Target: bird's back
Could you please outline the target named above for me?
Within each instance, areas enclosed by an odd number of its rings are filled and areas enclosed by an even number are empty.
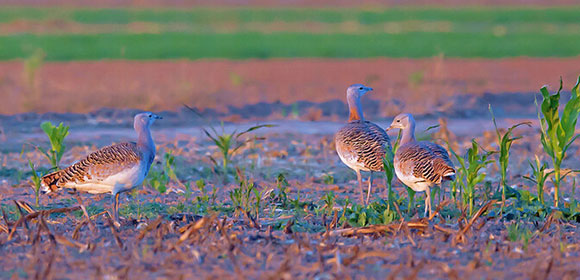
[[[383,171],[383,159],[388,149],[391,149],[389,138],[386,132],[377,125],[371,122],[358,120],[350,122],[340,129],[335,136],[335,141],[337,152],[343,162],[351,168],[366,171]]]
[[[87,184],[102,185],[107,185],[141,183],[136,181],[142,180],[146,174],[152,161],[151,157],[146,155],[137,147],[136,143],[131,142],[127,143],[122,143],[104,147],[90,154],[81,160],[64,169],[52,173],[44,176],[42,180],[43,185],[50,191],[55,191],[63,187],[70,188]]]
[[[394,164],[399,177],[403,180],[414,180],[417,182],[424,181],[431,184],[439,184],[445,180],[454,180],[455,170],[447,152],[444,148],[436,144],[429,142],[410,142],[399,147],[395,155]]]

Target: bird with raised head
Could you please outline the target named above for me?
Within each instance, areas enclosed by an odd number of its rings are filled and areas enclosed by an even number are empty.
[[[349,118],[348,123],[339,130],[335,136],[335,142],[336,150],[342,162],[352,169],[356,172],[361,198],[361,204],[368,204],[371,192],[373,177],[373,172],[379,172],[384,170],[383,163],[383,159],[388,151],[392,150],[388,135],[381,127],[364,119],[361,102],[361,97],[374,89],[360,84],[354,84],[347,88],[347,102],[349,109]],[[367,197],[365,201],[362,182],[361,171],[366,171],[370,172],[368,183]]]

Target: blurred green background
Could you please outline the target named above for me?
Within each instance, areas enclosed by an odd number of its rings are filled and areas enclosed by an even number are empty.
[[[543,57],[567,57],[580,55],[580,6],[547,8],[507,7],[452,7],[342,8],[236,8],[214,7],[177,9],[139,8],[73,8],[3,7],[0,11],[0,60],[8,60],[28,57],[40,48],[48,61],[115,59],[131,59],[140,60],[222,58],[231,59],[297,57],[361,58],[370,57],[408,57],[413,58],[438,56],[471,58],[475,57],[494,58],[520,56]]]

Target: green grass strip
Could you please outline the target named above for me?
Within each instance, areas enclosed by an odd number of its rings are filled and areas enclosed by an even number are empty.
[[[439,7],[427,8],[375,8],[371,9],[343,8],[332,9],[278,8],[274,9],[258,8],[208,8],[186,9],[135,9],[131,8],[113,9],[61,8],[18,8],[3,7],[0,11],[0,22],[9,22],[20,19],[33,20],[49,20],[54,19],[69,20],[81,23],[100,24],[112,23],[121,24],[133,22],[176,23],[255,22],[295,22],[304,21],[334,23],[349,21],[356,21],[363,24],[375,24],[383,22],[405,21],[410,20],[435,21],[447,21],[460,23],[473,22],[502,24],[522,22],[529,23],[580,23],[580,6],[567,7],[536,8],[524,7],[475,7],[443,8]]]
[[[485,33],[408,33],[391,35],[387,34],[330,34],[284,33],[264,34],[254,33],[212,34],[161,33],[163,34],[105,34],[83,35],[17,35],[0,37],[0,59],[4,60],[27,57],[37,49],[42,49],[46,54],[46,59],[53,61],[111,59],[183,59],[218,58],[236,59],[289,57],[365,58],[370,57],[408,57],[415,58],[436,56],[441,53],[448,57],[472,57],[495,58],[518,56],[547,57],[575,56],[580,54],[580,36],[563,34],[510,34],[500,37]]]

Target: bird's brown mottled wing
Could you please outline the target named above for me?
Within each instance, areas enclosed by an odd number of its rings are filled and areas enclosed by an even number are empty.
[[[419,143],[424,145],[428,148],[438,157],[444,160],[447,165],[451,167],[453,167],[454,166],[452,160],[451,162],[450,156],[447,150],[443,147],[437,144],[430,142],[425,141]]]
[[[411,174],[418,179],[422,179],[429,183],[440,184],[445,179],[455,173],[455,171],[446,151],[440,146],[434,150],[431,149],[435,144],[427,142],[413,142],[401,146],[397,151],[396,157],[399,165],[406,174]],[[444,150],[445,154],[441,154]]]
[[[339,130],[335,138],[337,150],[350,151],[359,163],[366,168],[373,171],[383,171],[383,159],[386,153],[387,149],[391,149],[389,138],[386,132],[374,123],[366,121],[354,121],[349,123]]]
[[[115,174],[139,164],[142,156],[135,143],[122,143],[109,146],[100,149],[90,154],[81,160],[62,170],[57,171],[47,175],[42,178],[42,183],[52,191],[56,190],[63,187],[68,183],[97,183]]]

